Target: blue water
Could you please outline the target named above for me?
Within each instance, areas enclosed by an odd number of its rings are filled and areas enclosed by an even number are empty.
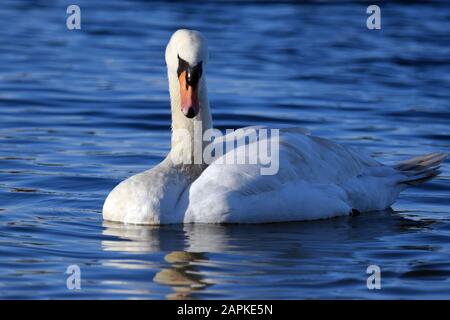
[[[450,164],[447,159],[439,179],[405,191],[390,211],[313,222],[258,225],[198,225],[151,227],[128,226],[102,222],[101,207],[108,192],[122,179],[157,164],[169,150],[170,120],[164,52],[170,33],[181,27],[197,28],[209,39],[210,52],[207,78],[215,126],[221,129],[260,124],[304,126],[317,135],[365,149],[382,162],[393,163],[425,152],[450,151],[450,4],[382,3],[382,30],[366,29],[366,3],[323,4],[305,3],[174,3],[127,1],[76,1],[82,11],[82,30],[69,31],[66,27],[66,1],[4,1],[0,7],[0,230],[0,298],[126,299],[305,298],[434,298],[450,299]],[[381,290],[366,289],[366,267],[377,264],[381,269]],[[78,265],[81,270],[81,290],[69,290],[66,285],[68,265]]]

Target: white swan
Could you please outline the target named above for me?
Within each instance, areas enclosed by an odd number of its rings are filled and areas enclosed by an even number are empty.
[[[393,167],[384,165],[359,152],[325,139],[309,135],[298,129],[281,129],[279,139],[279,169],[276,175],[261,175],[261,164],[220,164],[221,157],[210,164],[188,164],[195,158],[194,137],[195,123],[200,123],[203,131],[212,128],[212,123],[206,87],[205,72],[208,56],[206,41],[199,32],[183,29],[174,33],[167,46],[165,55],[168,73],[172,118],[172,136],[170,153],[161,163],[152,169],[133,176],[120,183],[108,196],[103,206],[103,216],[105,220],[134,224],[207,223],[255,223],[320,219],[360,212],[380,210],[387,208],[395,201],[399,193],[408,186],[429,180],[439,173],[438,169],[447,154],[435,153],[410,160]],[[242,148],[236,148],[237,157],[249,158]],[[200,153],[208,146],[202,142],[200,146]],[[274,138],[270,136],[265,139],[272,143]]]

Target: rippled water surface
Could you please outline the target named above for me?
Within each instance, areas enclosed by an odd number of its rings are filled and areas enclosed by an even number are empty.
[[[305,223],[253,225],[198,225],[153,227],[126,226],[102,222],[101,207],[108,192],[122,179],[157,164],[169,150],[170,118],[164,58],[165,45],[171,33],[182,26],[201,30],[209,40],[210,58],[207,76],[215,126],[221,129],[260,124],[305,126],[315,134],[366,149],[385,164],[433,151],[450,151],[450,4],[382,4],[382,31],[369,31],[366,27],[366,4],[319,5],[310,3],[260,4],[211,3],[199,4],[126,1],[76,1],[82,12],[82,30],[66,30],[66,1],[3,1],[0,10],[0,221],[0,298],[191,298],[196,299],[229,298],[450,298],[450,188],[448,160],[439,179],[404,192],[391,211]],[[382,273],[382,290],[369,291],[366,286],[366,267],[378,264]],[[76,264],[81,268],[81,290],[66,289],[66,267]]]

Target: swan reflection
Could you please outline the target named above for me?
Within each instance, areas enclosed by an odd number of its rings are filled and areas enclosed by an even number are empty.
[[[208,282],[195,267],[194,262],[207,259],[205,254],[180,251],[176,251],[168,254],[164,257],[165,261],[171,264],[171,268],[164,268],[156,274],[153,280],[154,282],[171,286],[174,292],[166,296],[169,299],[188,299],[191,293],[204,289],[208,284]]]
[[[164,256],[164,261],[168,263],[169,267],[160,268],[152,280],[156,283],[170,286],[174,292],[167,295],[167,299],[190,299],[190,294],[204,289],[210,284],[207,279],[196,267],[196,263],[205,263],[209,260],[204,252],[223,252],[227,249],[226,228],[219,225],[196,225],[174,226],[143,226],[125,225],[104,221],[103,225],[104,229],[103,234],[112,240],[102,240],[102,246],[105,251],[115,251],[138,254],[143,253],[170,252]],[[142,264],[136,264],[128,259],[116,260],[105,262],[110,266],[126,269],[142,268]]]
[[[165,296],[169,299],[188,299],[215,284],[239,281],[236,277],[284,272],[296,272],[298,277],[307,276],[314,283],[318,279],[323,279],[323,270],[316,270],[317,263],[323,260],[340,262],[344,259],[365,260],[364,250],[360,250],[365,243],[377,243],[377,247],[372,248],[372,252],[385,250],[386,242],[382,240],[406,231],[411,232],[425,227],[434,221],[407,219],[405,213],[399,214],[390,209],[381,212],[365,214],[355,217],[346,217],[319,221],[252,225],[219,225],[197,224],[157,226],[138,226],[107,222],[103,222],[103,250],[118,253],[104,263],[121,269],[146,268],[152,273],[150,279],[154,285],[166,285],[173,290]]]

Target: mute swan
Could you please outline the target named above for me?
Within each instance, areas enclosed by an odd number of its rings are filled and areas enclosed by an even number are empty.
[[[277,174],[261,175],[261,164],[220,164],[225,155],[208,164],[192,161],[198,151],[193,145],[199,146],[199,142],[194,139],[195,124],[200,124],[202,131],[213,128],[206,88],[205,70],[208,60],[207,42],[198,31],[180,29],[173,34],[166,48],[165,57],[168,75],[172,118],[171,150],[166,158],[154,168],[128,178],[113,189],[104,203],[103,216],[105,220],[134,224],[211,223],[257,223],[321,219],[361,212],[380,210],[387,208],[395,201],[399,193],[408,186],[417,184],[431,179],[437,175],[439,166],[446,157],[445,153],[435,153],[412,159],[394,166],[387,166],[362,153],[325,139],[309,135],[298,128],[280,129],[278,137],[258,137],[278,145],[279,163]],[[239,146],[235,151],[238,156],[248,159],[248,155]],[[200,153],[208,147],[208,143],[200,141]]]

